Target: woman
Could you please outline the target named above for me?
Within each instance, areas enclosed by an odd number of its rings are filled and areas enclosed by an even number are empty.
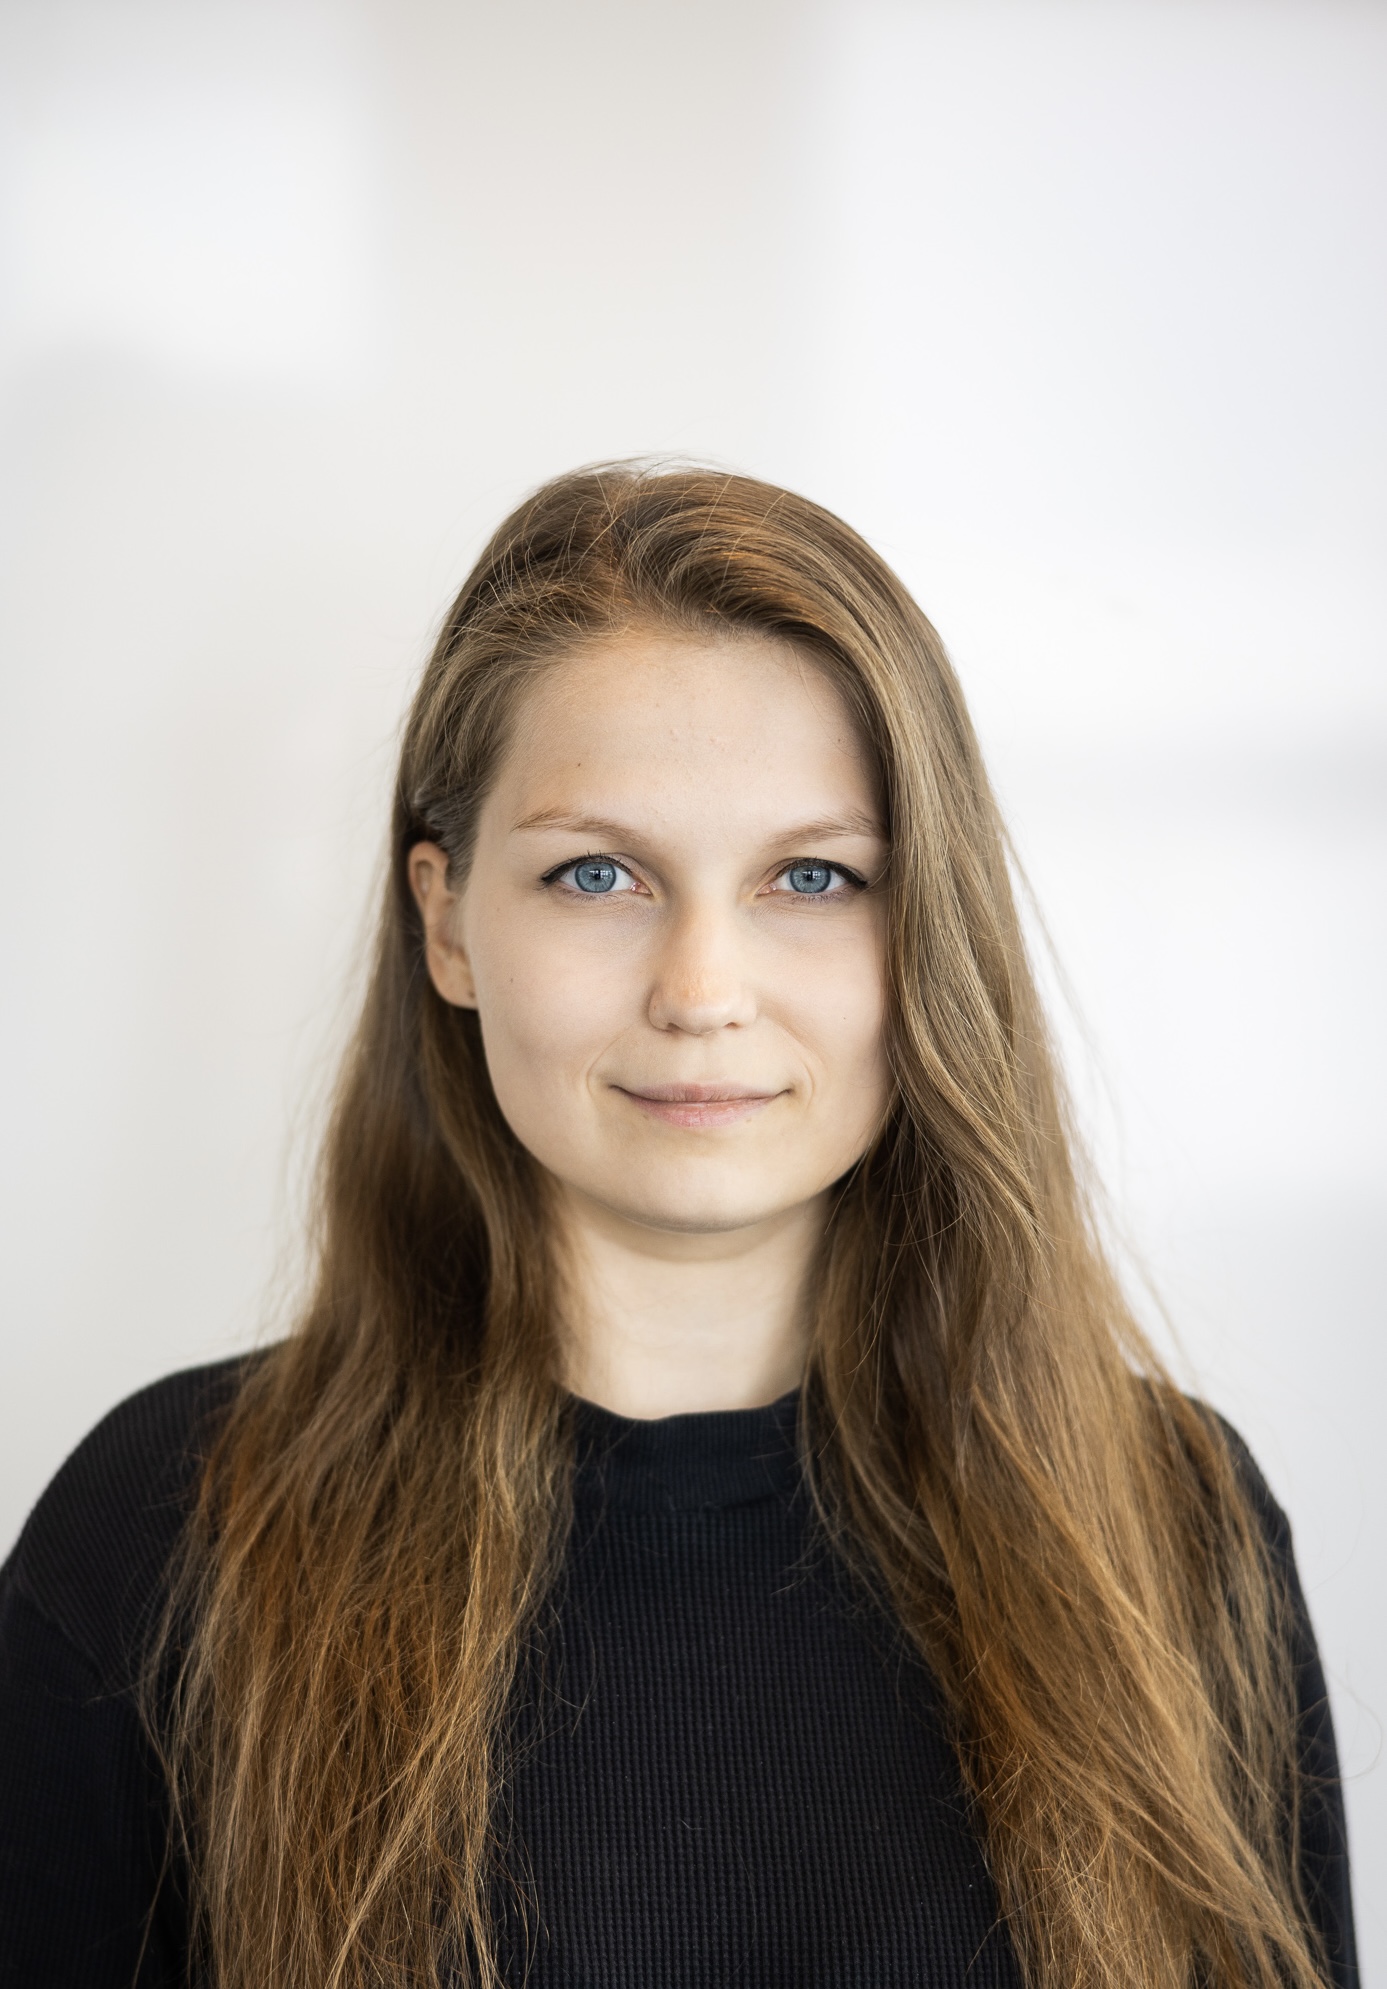
[[[1031,1984],[1043,1989],[1348,1984],[1356,1979],[1334,1740],[1284,1520],[1233,1434],[1170,1385],[1131,1319],[1094,1235],[1010,891],[1002,833],[958,687],[934,631],[888,569],[845,525],[804,500],[743,478],[611,468],[553,482],[503,524],[449,614],[408,721],[395,800],[391,872],[373,978],[324,1149],[317,1282],[296,1333],[258,1357],[172,1378],[116,1410],[58,1475],[5,1570],[3,1980],[33,1984],[397,1985]]]

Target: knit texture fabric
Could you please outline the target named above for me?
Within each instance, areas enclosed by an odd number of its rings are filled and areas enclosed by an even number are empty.
[[[536,1985],[744,1985],[749,1989],[804,1989],[804,1985],[1020,1984],[928,1674],[817,1540],[795,1450],[794,1397],[764,1409],[631,1422],[580,1404],[575,1528],[564,1579],[531,1669],[511,1787],[517,1875],[530,1904],[530,1942],[510,1937]]]
[[[884,1612],[843,1570],[818,1536],[796,1458],[794,1398],[760,1409],[635,1423],[578,1403],[575,1523],[564,1565],[518,1684],[509,1725],[496,1912],[508,1982],[531,1989],[934,1988],[1018,1989],[1020,1981],[931,1677]],[[185,1875],[166,1859],[167,1801],[157,1762],[142,1734],[131,1694],[137,1653],[163,1599],[165,1574],[207,1444],[242,1370],[236,1361],[173,1376],[123,1403],[86,1439],[49,1487],[0,1575],[0,1985],[12,1989],[173,1989],[189,1980]],[[1342,1805],[1322,1676],[1303,1606],[1296,1626],[1302,1753],[1309,1777],[1301,1846],[1313,1907],[1331,1949],[1334,1989],[1356,1989]],[[1274,1551],[1294,1575],[1285,1518],[1253,1478]]]

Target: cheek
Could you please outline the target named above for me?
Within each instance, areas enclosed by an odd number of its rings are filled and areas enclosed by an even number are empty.
[[[795,1014],[797,1031],[809,1047],[826,1083],[836,1090],[844,1086],[856,1091],[883,1092],[887,1082],[885,961],[883,945],[858,943],[823,950],[810,971],[802,971],[786,984],[786,1008]]]
[[[629,1001],[629,980],[593,950],[555,944],[552,929],[510,913],[480,920],[471,947],[481,1027],[494,1088],[503,1111],[562,1110],[565,1091],[580,1083],[587,1068],[622,1024]]]

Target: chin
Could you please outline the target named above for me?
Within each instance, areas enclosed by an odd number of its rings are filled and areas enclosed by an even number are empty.
[[[777,1209],[757,1208],[753,1210],[722,1208],[695,1211],[663,1208],[620,1211],[645,1228],[688,1235],[725,1234],[752,1227],[781,1211]]]
[[[750,1192],[748,1183],[715,1183],[705,1178],[654,1184],[648,1177],[625,1192],[609,1193],[599,1196],[616,1214],[645,1227],[689,1234],[728,1232],[750,1227],[773,1218],[812,1198],[813,1191],[768,1197],[762,1184],[759,1192]]]

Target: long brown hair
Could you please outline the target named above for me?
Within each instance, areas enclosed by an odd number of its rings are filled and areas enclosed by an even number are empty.
[[[520,1652],[565,1543],[570,1442],[555,1364],[542,1180],[494,1102],[475,1015],[446,1005],[430,986],[405,862],[426,837],[465,875],[475,825],[523,682],[565,650],[634,625],[761,631],[796,645],[835,677],[877,762],[891,836],[889,978],[894,1104],[884,1134],[840,1186],[824,1239],[801,1423],[823,1525],[879,1584],[939,1678],[1016,1950],[1035,1989],[1263,1989],[1320,1982],[1294,1868],[1294,1717],[1280,1589],[1222,1428],[1170,1385],[1130,1316],[1095,1235],[1013,901],[1003,834],[959,687],[935,632],[899,581],[849,528],[805,499],[742,477],[616,465],[551,482],[502,524],[448,614],[407,722],[393,812],[391,866],[373,975],[323,1150],[316,1284],[296,1331],[249,1368],[205,1472],[158,1659],[176,1683],[157,1724],[193,1869],[200,1930],[217,1989],[405,1989],[455,1967],[484,1985],[498,1980],[488,1920],[507,1705]]]

